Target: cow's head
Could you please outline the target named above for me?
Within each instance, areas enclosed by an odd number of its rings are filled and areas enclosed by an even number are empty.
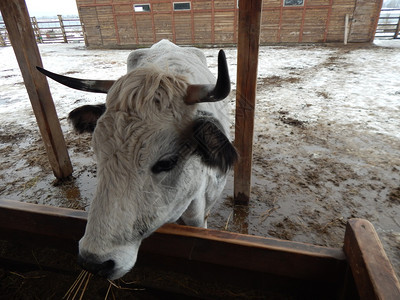
[[[193,199],[204,196],[209,185],[209,180],[224,176],[237,158],[236,151],[228,139],[218,120],[206,114],[202,114],[197,111],[196,103],[223,100],[230,92],[230,82],[224,53],[220,51],[218,78],[216,85],[189,85],[185,77],[151,66],[135,69],[115,82],[109,90],[105,106],[103,105],[81,107],[71,112],[70,119],[78,132],[93,131],[93,147],[97,160],[97,174],[98,180],[96,194],[91,204],[85,233],[79,244],[79,261],[82,267],[92,272],[111,279],[120,278],[134,266],[141,241],[165,223],[177,221],[186,210]],[[98,88],[92,83],[84,89]],[[217,172],[217,176],[212,177],[210,172]],[[75,80],[68,78],[69,84]]]

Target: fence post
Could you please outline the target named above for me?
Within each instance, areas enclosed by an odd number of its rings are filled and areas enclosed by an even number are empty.
[[[36,17],[31,17],[31,21],[33,26],[34,32],[38,43],[43,43],[43,37],[41,35],[40,31]]]
[[[61,29],[63,36],[64,42],[67,43],[68,43],[67,37],[65,29],[63,22],[62,15],[57,15],[59,20]]]
[[[2,33],[0,31],[0,46],[6,46],[6,43],[4,38],[3,37]]]
[[[400,28],[400,17],[399,15],[398,21],[394,35],[394,37],[392,38],[397,39],[399,34]]]
[[[251,0],[247,1],[240,1],[239,16],[239,24],[237,53],[237,80],[236,103],[235,145],[238,150],[240,157],[239,162],[235,164],[234,173],[234,198],[235,204],[239,204],[248,205],[250,197],[251,189],[252,158],[253,152],[254,117],[255,111],[259,48],[261,22],[262,0]]]
[[[58,178],[66,178],[72,174],[72,166],[59,121],[55,108],[46,77],[41,74],[36,70],[36,66],[42,66],[40,54],[33,31],[27,8],[24,0],[4,1],[0,0],[0,7],[13,49],[15,53],[36,118],[54,175]]]

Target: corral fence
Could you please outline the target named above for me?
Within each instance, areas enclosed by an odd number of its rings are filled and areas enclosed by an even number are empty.
[[[35,17],[31,17],[31,21],[35,36],[38,43],[61,43],[84,42],[84,34],[82,25],[79,18],[63,18],[62,15],[58,15],[57,18],[49,19],[38,19]],[[382,39],[399,39],[400,37],[399,30],[400,32],[400,8],[383,8],[380,15],[377,28],[375,35],[375,38]],[[11,45],[4,22],[1,19],[0,24],[0,46],[7,46]]]
[[[58,18],[48,19],[38,19],[35,17],[31,17],[31,21],[33,30],[36,38],[37,43],[71,43],[76,42],[76,43],[84,41],[84,35],[81,22],[79,18],[63,18],[62,15],[57,15]],[[3,21],[0,21],[0,46],[8,46],[11,44],[9,39],[7,30]]]
[[[384,38],[389,39],[399,39],[400,19],[400,8],[383,8],[381,11],[375,36],[375,38],[384,39]]]

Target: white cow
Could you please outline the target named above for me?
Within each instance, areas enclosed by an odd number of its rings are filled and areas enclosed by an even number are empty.
[[[128,73],[116,81],[87,81],[60,76],[41,69],[47,75],[74,88],[99,92],[108,92],[106,105],[85,106],[72,111],[69,117],[78,132],[93,131],[93,147],[97,160],[97,174],[98,180],[96,194],[90,206],[86,231],[79,244],[79,263],[84,269],[110,279],[120,278],[134,266],[141,241],[164,224],[179,221],[187,225],[206,227],[206,217],[225,186],[227,173],[237,159],[237,152],[229,140],[229,123],[224,104],[216,102],[225,98],[230,93],[230,81],[224,53],[220,50],[218,62],[218,81],[207,68],[205,56],[200,49],[179,47],[164,39],[150,48],[133,51],[128,57]]]

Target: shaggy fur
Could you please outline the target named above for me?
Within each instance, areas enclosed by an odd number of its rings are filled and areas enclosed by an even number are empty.
[[[129,73],[117,80],[109,91],[106,102],[106,110],[97,121],[93,136],[93,146],[97,161],[98,184],[95,196],[91,204],[85,234],[79,245],[80,256],[79,260],[83,267],[106,277],[113,279],[121,277],[133,267],[141,241],[165,223],[180,221],[188,225],[205,227],[207,214],[223,190],[226,180],[226,174],[237,158],[236,150],[229,141],[229,123],[222,103],[186,105],[184,99],[187,95],[188,86],[192,84],[215,84],[215,79],[206,66],[204,55],[196,48],[181,48],[167,41],[162,41],[148,49],[142,49],[131,54],[128,63]]]

